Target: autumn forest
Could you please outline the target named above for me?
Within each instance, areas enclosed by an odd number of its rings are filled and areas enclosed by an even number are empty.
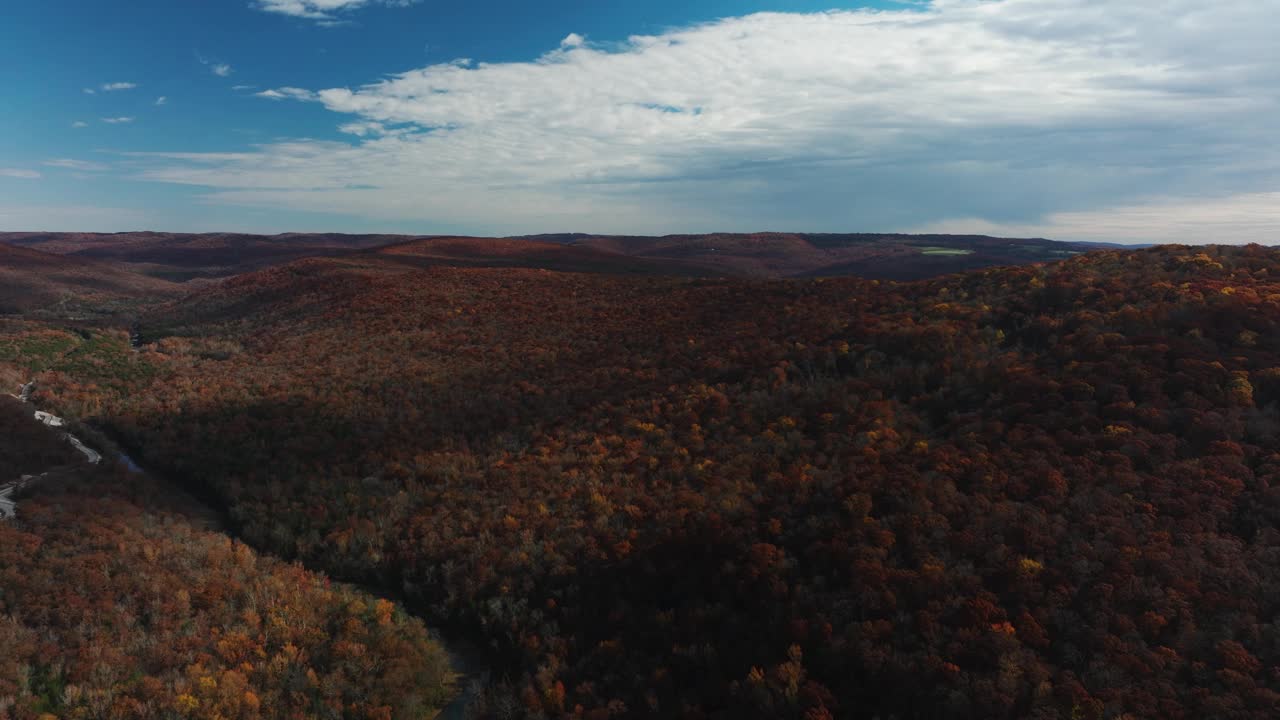
[[[188,263],[170,239],[136,238],[136,257],[75,238],[0,252],[0,278],[55,277],[45,265],[61,268],[52,282],[11,294],[0,318],[0,378],[7,394],[34,380],[29,404],[0,395],[0,483],[44,473],[19,494],[17,519],[0,523],[0,718],[429,718],[443,708],[453,718],[1039,718],[1274,718],[1280,694],[1280,251],[1258,246],[1166,246],[1133,250],[983,242],[962,267],[947,267],[911,238],[808,238],[804,268],[779,265],[775,237],[716,238],[717,258],[600,239],[333,241],[321,249],[247,257],[248,249]],[[71,420],[73,433],[115,453],[92,466],[29,415],[32,406]],[[889,274],[813,271],[871,265],[892,257]]]

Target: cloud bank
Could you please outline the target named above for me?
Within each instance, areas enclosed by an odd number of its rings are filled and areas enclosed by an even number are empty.
[[[1280,242],[1280,216],[1259,199],[1280,191],[1280,150],[1273,141],[1274,118],[1280,117],[1280,58],[1271,35],[1280,0],[1221,0],[1217,3],[1072,0],[937,0],[907,10],[755,14],[600,46],[576,34],[530,62],[485,64],[463,60],[425,67],[353,89],[281,87],[257,93],[265,98],[316,103],[339,115],[348,141],[290,140],[235,153],[165,153],[142,156],[145,179],[209,187],[210,202],[324,212],[499,233],[568,230],[615,232],[782,229],[857,230],[1008,228],[1067,238],[1145,241],[1184,236],[1189,226],[1206,242],[1232,238]],[[336,0],[270,0],[288,15],[327,15],[367,4]],[[1248,208],[1247,236],[1229,218]]]

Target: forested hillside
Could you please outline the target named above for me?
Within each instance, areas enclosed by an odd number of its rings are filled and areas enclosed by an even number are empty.
[[[155,298],[177,293],[177,287],[167,281],[135,274],[113,263],[81,258],[69,258],[43,252],[0,244],[0,316],[59,308],[61,314],[75,313],[84,314],[84,308],[92,306],[99,313],[123,301],[149,296]]]
[[[451,695],[449,659],[421,624],[392,603],[330,582],[327,578],[264,556],[189,517],[187,502],[148,477],[111,466],[96,469],[78,461],[79,456],[57,433],[31,420],[31,407],[0,397],[0,484],[17,479],[18,473],[40,473],[41,477],[20,494],[18,520],[0,521],[0,719],[180,717],[212,719],[290,717],[423,718],[445,704]]]
[[[106,233],[10,232],[0,234],[0,243],[61,255],[76,261],[93,260],[117,264],[140,274],[181,282],[199,278],[222,277],[306,257],[337,255],[405,240],[404,236],[388,235],[350,235],[334,233],[259,235],[236,233],[199,233],[136,232]]]
[[[380,257],[418,266],[440,265],[464,267],[533,267],[560,271],[745,277],[838,276],[849,275],[885,279],[915,279],[979,268],[1056,260],[1099,248],[1093,244],[960,235],[753,233],[722,233],[652,237],[572,234],[500,238],[443,236],[351,235],[336,233],[288,233],[277,235],[222,233],[191,234],[152,232],[90,233],[0,232],[0,243],[67,257],[72,264],[96,261],[150,277],[181,282],[230,276],[310,257]],[[0,253],[0,269],[6,264]]]
[[[1095,244],[1052,241],[1040,238],[1000,238],[976,235],[859,233],[715,233],[699,235],[670,235],[658,237],[573,234],[530,236],[531,240],[559,242],[576,248],[610,252],[638,261],[659,262],[704,274],[770,278],[853,275],[873,279],[910,280],[994,266],[1058,260],[1100,248]]]
[[[126,393],[66,371],[45,371],[39,401],[103,424],[171,476],[214,489],[251,545],[346,577],[399,588],[432,616],[483,641],[501,679],[483,706],[495,716],[769,718],[1269,718],[1280,704],[1280,489],[1280,252],[1253,246],[1098,252],[1049,265],[985,270],[909,284],[845,279],[781,281],[632,277],[508,269],[410,268],[312,259],[235,278],[150,314],[135,389]]]

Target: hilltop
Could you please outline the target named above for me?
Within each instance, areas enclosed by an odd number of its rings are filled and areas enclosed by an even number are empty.
[[[0,242],[78,258],[109,260],[140,273],[175,281],[224,277],[309,257],[345,257],[375,254],[415,266],[444,265],[467,267],[538,267],[560,271],[749,277],[860,276],[875,279],[914,279],[984,267],[1053,261],[1102,247],[1097,245],[1034,239],[1008,239],[977,236],[876,234],[725,233],[655,237],[566,234],[501,238],[434,236],[311,234],[252,235],[228,233],[191,234],[135,232],[131,233],[0,233]]]
[[[575,247],[592,248],[639,259],[672,264],[709,273],[748,277],[855,276],[879,279],[909,280],[998,265],[1013,265],[1057,260],[1105,247],[1097,244],[1057,242],[1040,238],[1014,239],[975,235],[955,235],[767,233],[716,233],[703,235],[633,236],[597,236],[580,234],[527,236],[531,239],[556,242]]]

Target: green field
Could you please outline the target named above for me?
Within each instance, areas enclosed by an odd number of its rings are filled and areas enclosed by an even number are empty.
[[[946,256],[957,256],[970,255],[975,252],[970,249],[951,248],[938,246],[925,246],[918,248],[923,255]]]

